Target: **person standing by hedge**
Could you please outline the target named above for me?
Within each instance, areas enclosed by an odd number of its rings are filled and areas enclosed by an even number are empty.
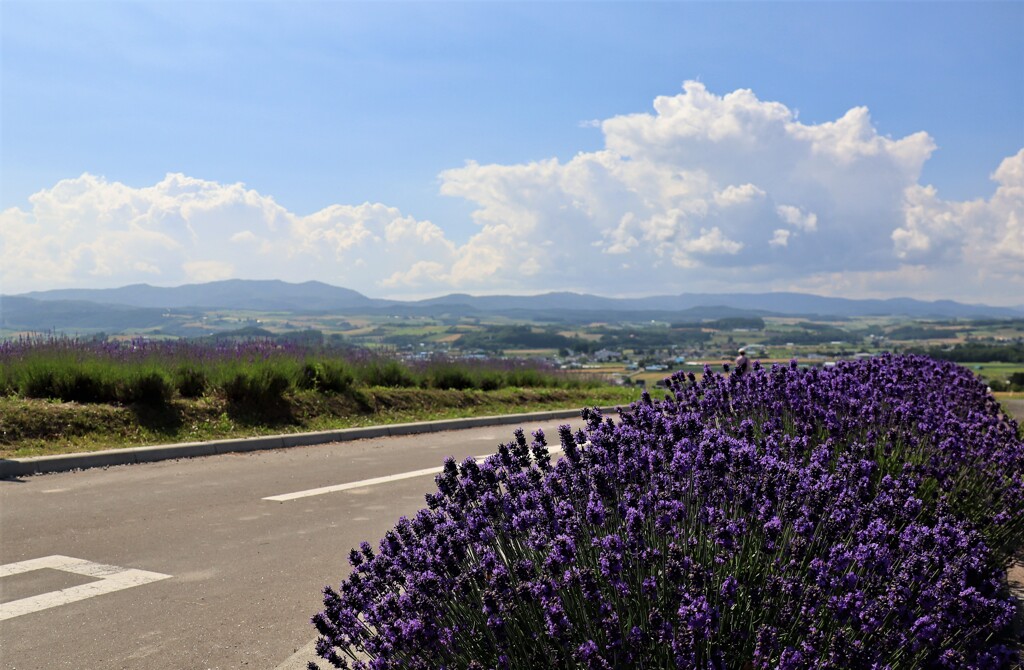
[[[747,372],[749,368],[749,360],[746,354],[746,348],[740,348],[738,352],[739,354],[735,361],[735,374],[743,374]]]

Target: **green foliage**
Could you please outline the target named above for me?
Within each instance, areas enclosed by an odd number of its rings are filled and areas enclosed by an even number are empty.
[[[526,325],[515,325],[513,326],[489,326],[482,330],[462,333],[458,346],[464,349],[478,349],[486,351],[499,351],[507,349],[553,349],[568,348],[577,351],[591,351],[594,347],[594,343],[584,339],[575,337],[567,337],[558,333],[553,327],[538,332]]]
[[[662,348],[674,346],[694,346],[710,340],[711,334],[703,331],[702,327],[698,324],[673,324],[672,328],[666,328],[662,326],[645,328],[625,328],[613,329],[603,328],[594,330],[602,335],[598,343],[590,343],[590,351],[602,348],[621,349],[639,349]]]
[[[159,406],[169,402],[175,388],[165,374],[157,370],[142,368],[118,372],[92,362],[87,362],[62,366],[37,362],[22,372],[16,387],[21,397],[58,400],[66,402],[140,404]]]
[[[1005,392],[1011,390],[1009,382],[1005,380],[1001,379],[993,379],[988,381],[988,387],[994,392]]]
[[[885,336],[893,340],[918,340],[941,339],[955,338],[961,329],[956,330],[935,328],[917,325],[907,325],[891,329]]]
[[[493,391],[505,387],[505,381],[502,375],[498,372],[486,371],[478,376],[477,386],[483,391]]]
[[[356,367],[355,377],[364,385],[374,387],[415,387],[419,385],[417,379],[408,368],[396,360],[379,358],[364,362]]]
[[[712,321],[702,324],[706,327],[718,330],[733,330],[737,329],[756,330],[764,330],[766,324],[762,317],[727,317]]]
[[[63,400],[83,403],[96,402],[105,402],[117,398],[116,386],[102,375],[90,370],[79,369],[68,371],[64,374],[56,373],[53,378],[52,396]]]
[[[545,380],[539,370],[528,368],[524,368],[510,371],[506,374],[506,381],[509,386],[518,387],[535,387],[546,386]],[[565,383],[570,384],[569,379]]]
[[[429,383],[432,388],[463,390],[473,388],[477,385],[471,375],[465,369],[452,365],[448,364],[435,366],[429,373]]]
[[[55,372],[51,369],[37,367],[24,370],[21,375],[20,382],[16,388],[19,394],[26,398],[59,399],[56,391],[57,385]]]
[[[310,360],[303,365],[297,380],[297,386],[302,389],[316,391],[323,393],[342,393],[348,391],[354,383],[355,379],[354,374],[344,362],[327,360],[321,361]]]
[[[135,403],[151,407],[157,407],[165,405],[170,401],[175,387],[164,373],[152,370],[148,371],[136,371],[120,382],[117,386],[117,399],[124,404],[131,404]]]
[[[0,312],[0,326],[14,330],[70,330],[79,331],[103,330],[116,332],[131,329],[152,328],[166,325],[169,320],[163,309],[103,304],[77,300],[43,300],[14,296],[3,296],[3,308]]]
[[[783,345],[791,343],[798,345],[809,345],[826,344],[836,341],[854,344],[861,342],[862,336],[836,327],[819,324],[800,324],[804,329],[798,331],[778,333],[767,338],[763,344],[770,345]]]
[[[203,396],[206,392],[210,383],[206,372],[196,367],[186,366],[181,366],[175,370],[173,377],[174,387],[183,398],[198,398]]]
[[[58,365],[48,365],[44,362],[36,362],[24,370],[18,386],[21,395],[28,398],[54,399],[68,402],[91,403],[118,401],[116,383],[99,366],[86,364]]]
[[[246,340],[255,340],[274,339],[275,335],[271,331],[255,326],[247,326],[237,329],[218,332],[209,337],[214,340],[229,340],[233,339]]]
[[[306,346],[321,346],[324,342],[324,336],[323,332],[317,329],[304,329],[296,331],[277,335],[276,339],[280,341],[293,343]]]
[[[1024,343],[1002,344],[993,344],[973,342],[968,342],[955,345],[951,348],[941,347],[913,348],[907,352],[923,354],[936,359],[957,362],[987,362],[1024,363]]]
[[[265,367],[248,372],[238,372],[223,384],[223,390],[229,402],[239,405],[244,405],[254,409],[271,407],[280,404],[283,400],[284,394],[290,387],[290,380],[282,371]]]
[[[175,399],[224,398],[240,412],[248,404],[254,412],[279,407],[285,394],[302,391],[357,400],[369,388],[409,388],[495,391],[507,387],[536,388],[575,388],[601,385],[596,378],[585,383],[559,372],[513,361],[441,359],[427,362],[408,362],[363,351],[282,345],[272,342],[215,343],[210,340],[181,344],[138,341],[127,343],[66,340],[23,342],[0,351],[0,394],[81,403],[100,403],[162,407]]]

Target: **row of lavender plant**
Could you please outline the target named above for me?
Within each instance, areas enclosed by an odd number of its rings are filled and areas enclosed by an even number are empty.
[[[339,588],[324,588],[324,610],[312,619],[321,634],[316,651],[338,668],[809,668],[1007,668],[1017,661],[1009,637],[1015,607],[1005,588],[1005,563],[1024,535],[1024,448],[1015,423],[1001,414],[983,386],[962,368],[920,357],[886,356],[820,370],[778,366],[737,375],[673,376],[665,401],[643,400],[630,407],[619,424],[586,410],[587,429],[574,435],[564,426],[559,435],[564,456],[556,462],[539,431],[530,443],[522,432],[482,463],[447,461],[426,509],[387,532],[376,552],[367,542],[349,555],[352,571]]]
[[[577,387],[585,383],[536,362],[496,361],[459,361],[442,358],[408,363],[363,349],[336,349],[265,340],[238,341],[136,340],[99,342],[69,338],[25,338],[0,343],[0,393],[86,402],[164,402],[175,392],[185,397],[198,397],[210,392],[222,392],[239,399],[277,395],[289,389],[306,389],[327,392],[343,392],[355,385],[372,386],[470,389],[490,390],[512,386],[545,387]]]

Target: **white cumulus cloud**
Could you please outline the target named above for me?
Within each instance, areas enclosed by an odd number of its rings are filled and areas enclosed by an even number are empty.
[[[655,280],[658,290],[688,290],[697,282],[788,281],[833,270],[870,271],[896,268],[901,261],[890,236],[905,222],[905,190],[918,184],[921,168],[936,146],[925,132],[895,140],[878,134],[866,109],[855,108],[836,121],[813,125],[804,124],[783,103],[762,101],[749,89],[718,96],[698,82],[686,82],[682,94],[656,98],[653,112],[618,116],[604,121],[605,149],[580,153],[564,163],[553,159],[513,165],[481,165],[473,162],[442,173],[442,193],[473,201],[479,232],[458,251],[459,261],[451,279],[495,288],[514,283],[527,288],[578,287],[608,291],[641,290],[641,283]]]
[[[224,184],[173,173],[153,186],[132,187],[88,174],[61,182],[32,196],[27,207],[0,212],[0,268],[5,292],[72,285],[109,286],[141,281],[165,285],[225,276],[323,280],[376,295],[473,291],[586,290],[610,295],[686,291],[793,289],[852,295],[898,294],[1010,302],[1024,293],[1024,150],[1007,158],[993,171],[994,194],[966,202],[948,200],[919,177],[936,144],[925,131],[895,139],[878,133],[866,108],[855,107],[833,121],[803,124],[785,103],[762,100],[746,89],[720,95],[691,80],[678,95],[657,97],[650,112],[616,116],[599,122],[605,146],[562,161],[550,157],[517,164],[483,164],[471,161],[440,173],[440,194],[469,201],[476,230],[463,244],[454,244],[439,225],[381,203],[335,204],[308,215],[288,211],[269,196],[236,184]]]
[[[380,204],[336,205],[305,216],[290,212],[269,197],[238,184],[222,184],[171,173],[154,186],[136,188],[87,174],[33,194],[26,210],[15,208],[0,213],[0,264],[4,291],[9,293],[58,286],[116,286],[138,281],[166,285],[230,278],[282,278],[294,281],[317,279],[373,292],[394,284],[396,268],[423,263],[451,265],[454,249],[437,226],[402,214],[397,209]],[[437,288],[444,274],[418,272],[419,288]]]
[[[736,204],[742,204],[758,198],[762,198],[766,195],[764,191],[752,184],[744,184],[740,186],[730,185],[721,191],[714,194],[714,200],[718,205],[723,207]]]
[[[795,228],[810,232],[817,230],[817,215],[812,212],[808,213],[803,212],[799,207],[788,205],[780,205],[776,207],[776,211],[780,219],[791,226]]]
[[[1018,153],[1003,160],[991,176],[998,186],[991,198],[963,202],[943,200],[934,187],[915,185],[906,189],[904,210],[906,220],[890,234],[896,253],[905,262],[928,266],[956,264],[965,264],[973,268],[977,277],[991,280],[994,286],[1006,282],[1024,288],[1024,148]]]
[[[775,229],[773,233],[771,240],[769,240],[769,245],[773,247],[784,247],[788,245],[789,239],[792,234],[792,231],[785,229]]]
[[[684,243],[685,250],[698,254],[728,254],[733,255],[738,253],[743,247],[742,243],[727,238],[717,226],[709,230],[701,229],[699,236],[689,240]]]

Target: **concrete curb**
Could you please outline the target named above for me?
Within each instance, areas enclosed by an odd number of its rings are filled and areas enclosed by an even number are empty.
[[[232,453],[313,445],[362,439],[407,435],[565,418],[579,417],[581,409],[575,409],[406,423],[313,432],[276,435],[109,450],[73,454],[12,459],[0,459],[0,478],[6,478],[92,468]],[[606,407],[600,409],[605,414],[616,412],[616,407]]]

